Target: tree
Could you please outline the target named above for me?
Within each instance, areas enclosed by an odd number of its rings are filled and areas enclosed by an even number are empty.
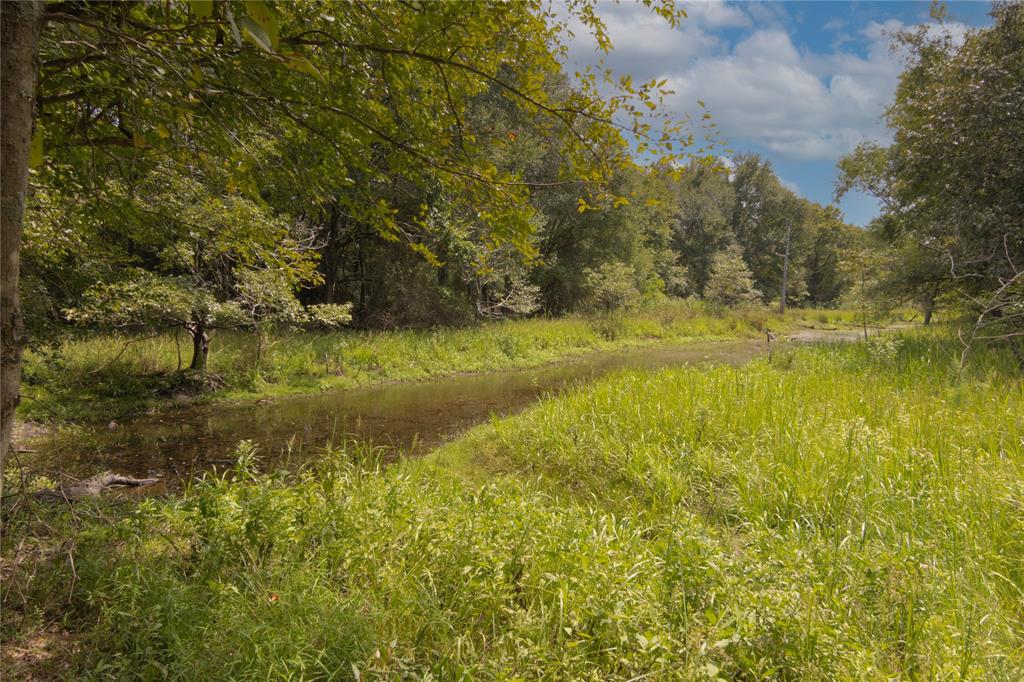
[[[544,224],[538,232],[539,250],[542,261],[534,273],[534,279],[541,288],[545,311],[563,312],[577,306],[587,298],[586,273],[608,262],[626,263],[634,270],[637,287],[645,299],[652,300],[667,294],[677,295],[685,292],[688,284],[686,271],[672,245],[675,204],[673,196],[674,170],[660,167],[628,166],[616,171],[608,186],[608,196],[581,195],[573,192],[545,192],[539,196],[539,208]]]
[[[710,267],[714,255],[729,245],[735,237],[731,222],[735,201],[735,191],[729,179],[728,171],[724,166],[706,167],[696,162],[690,164],[676,188],[677,216],[673,226],[673,247],[687,271],[694,294],[703,295],[710,273]]]
[[[808,298],[811,303],[818,306],[832,305],[837,301],[850,282],[842,270],[843,253],[861,230],[843,222],[838,208],[811,205],[807,217],[808,244],[802,259]]]
[[[854,188],[874,194],[885,206],[888,238],[902,249],[911,241],[915,247],[905,254],[917,260],[923,250],[932,253],[931,263],[944,262],[949,286],[964,307],[979,313],[975,319],[993,326],[978,339],[1017,339],[1024,334],[1023,301],[1014,297],[1024,264],[1024,206],[1020,189],[1024,184],[1024,154],[1020,140],[1024,138],[1024,4],[999,1],[992,9],[994,26],[969,32],[959,46],[950,33],[925,27],[897,35],[897,41],[908,54],[910,65],[903,74],[886,117],[895,139],[888,148],[864,144],[840,162],[837,196]],[[932,14],[941,27],[945,11],[937,5]],[[929,281],[939,271],[930,267]]]
[[[784,287],[791,285],[789,269],[793,254],[804,250],[806,241],[805,214],[808,204],[783,185],[774,172],[769,162],[756,155],[749,154],[738,157],[733,181],[736,199],[733,210],[732,224],[736,242],[740,245],[753,276],[756,288],[768,298],[779,297],[781,309],[785,306]]]
[[[0,70],[0,158],[0,248],[0,335],[0,454],[0,472],[6,459],[11,442],[14,412],[19,400],[22,354],[25,343],[20,297],[20,246],[33,142],[32,121],[38,65],[38,51],[43,5],[41,1],[0,3],[0,43],[4,49]]]
[[[705,299],[720,305],[740,305],[761,303],[761,293],[755,288],[752,275],[744,260],[742,251],[737,244],[731,244],[713,257],[710,274],[705,291]]]
[[[860,312],[864,340],[868,340],[868,327],[891,303],[878,295],[878,281],[884,265],[884,252],[879,246],[876,233],[866,232],[860,235],[845,252],[842,264],[853,284],[844,295],[844,307],[856,309]]]
[[[435,186],[478,207],[487,222],[489,242],[530,250],[529,191],[536,184],[518,173],[499,170],[487,156],[497,139],[514,146],[513,131],[468,128],[464,116],[468,101],[492,87],[551,127],[565,129],[560,152],[571,171],[556,182],[599,184],[630,158],[624,135],[667,163],[693,142],[680,125],[660,113],[659,102],[667,93],[664,80],[638,83],[588,71],[564,97],[555,98],[535,86],[561,70],[559,55],[569,28],[538,3],[279,3],[215,0],[211,2],[123,3],[57,2],[3,3],[3,248],[4,356],[2,456],[9,445],[24,345],[17,284],[26,181],[30,155],[40,160],[38,184],[101,201],[114,175],[132,183],[158,160],[186,164],[196,148],[224,160],[239,194],[287,196],[297,204],[276,206],[282,212],[311,215],[337,197],[338,187],[364,188],[345,194],[344,210],[391,240],[407,237],[422,225],[421,215],[400,223],[391,204],[364,191],[394,176],[414,186]],[[603,49],[611,48],[603,25],[588,1],[571,5],[569,11],[594,33]],[[274,151],[279,173],[260,163],[267,157],[250,146],[258,131]],[[674,25],[683,14],[667,2],[652,9]]]
[[[634,270],[628,264],[616,261],[602,263],[598,268],[584,270],[585,285],[588,293],[587,299],[590,306],[607,314],[620,310],[633,307],[640,301],[640,292],[636,284],[636,278]]]
[[[299,288],[317,283],[316,256],[295,220],[274,212],[262,202],[229,190],[227,178],[212,158],[198,151],[187,169],[162,161],[127,189],[118,181],[104,189],[106,211],[82,223],[73,238],[95,244],[97,258],[123,254],[106,273],[97,272],[96,280],[83,294],[84,306],[76,303],[67,314],[77,322],[126,329],[180,327],[187,331],[194,343],[190,369],[205,372],[211,330],[226,327],[245,327],[257,331],[262,352],[265,326],[272,322],[294,322],[306,315],[294,295]],[[68,211],[46,214],[60,223],[54,226],[32,225],[33,230],[45,229],[50,236],[44,248],[59,246],[66,233],[60,229]]]

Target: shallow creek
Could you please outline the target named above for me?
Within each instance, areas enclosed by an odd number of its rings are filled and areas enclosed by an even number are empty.
[[[269,469],[293,465],[321,454],[327,444],[351,440],[368,442],[407,454],[422,454],[495,415],[507,415],[521,410],[540,398],[620,369],[651,370],[694,363],[719,363],[740,365],[767,351],[765,340],[736,340],[638,348],[621,351],[596,353],[554,364],[520,370],[443,378],[419,383],[399,383],[342,391],[318,393],[257,402],[214,403],[141,416],[109,427],[97,427],[87,435],[41,437],[32,444],[45,468],[83,475],[108,469],[135,476],[155,476],[171,482],[191,478],[205,471],[224,468],[233,464],[232,452],[241,439],[257,443],[262,464]],[[790,337],[794,342],[841,341],[856,338],[856,332],[803,331]]]

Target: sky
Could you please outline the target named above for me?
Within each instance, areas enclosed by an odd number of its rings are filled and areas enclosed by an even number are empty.
[[[699,119],[698,99],[704,102],[733,152],[755,152],[770,160],[782,182],[799,195],[823,204],[831,204],[837,160],[866,139],[888,144],[891,138],[882,118],[904,66],[902,57],[890,49],[890,33],[929,21],[930,2],[863,1],[739,2],[682,0],[688,16],[675,30],[640,4],[600,2],[596,10],[606,24],[615,49],[608,55],[599,52],[585,28],[574,28],[575,37],[569,44],[568,67],[570,72],[603,59],[606,66],[637,79],[665,78],[674,92],[665,102],[675,114]],[[947,30],[957,39],[971,28],[989,25],[989,2],[948,2]],[[878,203],[871,197],[852,193],[839,204],[848,222],[863,226],[879,213]]]

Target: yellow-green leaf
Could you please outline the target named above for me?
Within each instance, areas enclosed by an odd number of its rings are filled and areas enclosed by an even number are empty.
[[[189,0],[189,5],[193,14],[198,18],[203,19],[212,17],[213,13],[213,0]]]
[[[288,68],[305,73],[314,77],[319,81],[324,82],[324,78],[320,71],[305,57],[301,53],[295,52],[289,52],[285,57],[285,64]]]
[[[278,46],[279,34],[279,21],[276,12],[268,3],[263,0],[247,0],[245,3],[247,13],[265,32],[268,38],[268,41],[272,49],[276,50]]]
[[[44,145],[42,127],[37,125],[30,144],[29,165],[30,168],[35,168],[42,164],[43,159]]]
[[[274,52],[270,38],[265,30],[257,23],[252,18],[247,16],[238,20],[238,26],[243,36],[252,42],[258,47],[268,53],[273,54]]]

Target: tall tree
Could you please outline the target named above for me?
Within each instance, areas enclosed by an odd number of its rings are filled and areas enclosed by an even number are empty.
[[[1024,5],[1018,2],[997,2],[992,9],[993,26],[969,32],[961,43],[941,27],[945,12],[938,4],[932,10],[939,27],[922,27],[897,36],[911,58],[886,115],[895,142],[886,148],[866,143],[840,162],[839,195],[855,187],[880,197],[886,210],[887,235],[899,248],[914,247],[904,253],[922,265],[918,249],[932,253],[931,263],[944,262],[949,286],[958,293],[961,304],[977,313],[975,328],[992,325],[978,337],[1018,339],[1024,335],[1024,258],[1024,163]],[[906,281],[915,287],[919,276]],[[939,270],[930,267],[932,280]]]
[[[2,49],[2,64],[0,68],[0,172],[0,239],[2,254],[0,258],[0,326],[2,337],[0,346],[0,472],[10,447],[14,415],[19,399],[22,354],[25,343],[20,297],[20,246],[28,185],[29,166],[33,152],[33,114],[38,66],[38,45],[42,26],[43,4],[40,0],[0,3],[0,45]]]
[[[676,187],[677,217],[673,225],[673,247],[678,254],[682,265],[686,267],[692,291],[699,295],[703,295],[709,276],[713,257],[735,239],[732,223],[735,201],[735,191],[729,179],[728,171],[724,166],[708,167],[692,162]]]
[[[797,246],[802,250],[804,238],[804,203],[791,191],[782,185],[768,161],[756,155],[751,154],[738,157],[732,182],[736,198],[733,210],[732,223],[736,241],[741,246],[757,287],[767,298],[783,297],[783,280],[788,285],[793,284],[789,270],[791,254]]]

